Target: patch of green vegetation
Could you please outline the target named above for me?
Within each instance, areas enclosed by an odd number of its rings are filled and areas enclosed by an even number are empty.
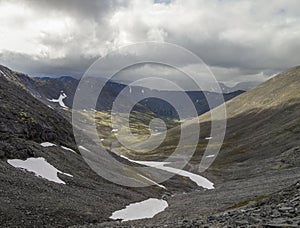
[[[247,205],[251,202],[255,202],[256,203],[262,200],[267,198],[269,196],[259,196],[254,198],[243,200],[235,204],[228,209],[234,209],[242,207]]]
[[[298,125],[294,127],[289,129],[282,129],[276,132],[274,135],[276,137],[286,134],[296,134],[300,133],[300,126]]]
[[[149,124],[153,118],[157,118],[154,114],[150,112],[142,113],[144,112],[133,111],[130,113],[129,124],[129,128],[123,124],[126,122],[127,115],[120,113],[113,114],[117,123],[120,123],[117,132],[113,130],[111,119],[111,112],[107,111],[96,111],[98,112],[90,111],[86,112],[78,111],[82,116],[83,121],[88,119],[88,122],[95,122],[98,134],[99,139],[102,143],[102,145],[110,150],[113,143],[114,148],[124,153],[128,153],[132,154],[135,151],[131,151],[120,144],[117,139],[117,133],[120,137],[120,132],[123,130],[129,130],[135,135],[135,139],[131,141],[132,144],[136,143],[140,143],[146,140],[150,136],[151,132],[149,128]],[[153,151],[147,152],[147,154],[151,154],[160,153],[166,151],[173,152],[177,144],[174,144],[174,137],[171,136],[168,131],[165,143],[159,148]],[[174,119],[164,119],[167,129],[173,128],[175,126],[181,124],[178,120]],[[157,131],[160,131],[159,125]]]
[[[228,155],[236,155],[243,154],[245,152],[244,149],[240,148],[236,148],[228,152]]]
[[[286,170],[295,167],[293,165],[289,164],[281,164],[276,167],[271,168],[271,170],[276,171]]]
[[[26,112],[22,112],[24,111],[20,112],[19,113],[19,118],[20,122],[25,123],[27,123],[36,124],[36,120]]]
[[[282,129],[278,131],[274,134],[275,137],[280,136],[284,134],[292,133],[291,132],[291,131],[284,129]]]
[[[241,135],[236,132],[237,133],[235,133],[231,136],[227,138],[226,137],[222,145],[222,149],[228,148],[229,147],[233,145],[236,145],[236,142],[240,139]]]

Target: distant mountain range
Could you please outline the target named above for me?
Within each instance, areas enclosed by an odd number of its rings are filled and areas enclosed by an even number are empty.
[[[238,91],[248,91],[252,89],[262,83],[263,82],[255,81],[249,81],[245,82],[240,82],[235,85],[236,86],[230,87],[225,84],[226,83],[219,82],[220,89],[221,89],[223,93],[230,93]]]
[[[262,83],[263,82],[255,81],[249,81],[247,82],[241,82],[237,84],[233,87],[232,87],[227,91],[230,92],[241,90],[244,91],[248,91],[252,89]]]
[[[142,93],[149,97],[139,103],[149,111],[153,112],[159,117],[178,118],[177,111],[167,102],[161,99],[157,99],[157,97],[164,97],[169,98],[176,97],[181,98],[184,92],[178,91],[155,90],[138,86],[131,86],[130,88],[123,84],[112,81],[108,81],[108,83],[104,86],[99,98],[96,109],[100,111],[109,111],[112,109],[112,105],[115,99],[121,91],[125,89],[130,90],[130,95],[138,97]],[[73,78],[68,76],[57,78],[35,78],[33,82],[36,89],[39,93],[41,97],[49,99],[58,99],[62,90],[67,96],[65,100],[65,106],[72,107],[74,97],[79,80]],[[218,97],[217,93],[202,91],[185,91],[192,101],[197,111],[198,115],[202,114],[208,111],[209,107],[205,96],[208,95]],[[240,90],[223,94],[225,102],[243,93],[245,91]],[[221,104],[217,102],[211,105],[213,108]],[[137,110],[142,109],[140,105],[133,110]],[[188,111],[184,117],[190,117]],[[145,110],[139,110],[141,111],[147,111]]]
[[[109,81],[103,88],[97,103],[96,109],[100,111],[109,111],[112,109],[112,105],[115,99],[123,89],[129,89],[132,96],[138,96],[142,93],[150,97],[140,102],[141,105],[137,105],[132,111],[136,110],[145,112],[149,111],[157,115],[157,117],[168,118],[178,118],[178,113],[169,103],[161,99],[157,99],[156,97],[163,97],[172,98],[176,97],[181,98],[184,92],[180,91],[173,91],[157,90],[136,86],[127,87],[126,85],[112,81]],[[4,73],[13,80],[17,81],[21,84],[36,97],[48,105],[55,107],[60,107],[58,100],[62,93],[63,92],[65,94],[63,100],[65,106],[71,108],[72,108],[74,96],[79,82],[79,80],[69,76],[65,76],[58,78],[40,77],[42,78],[31,78],[23,74],[14,72],[4,67],[0,67]],[[190,98],[194,105],[199,116],[200,115],[210,110],[205,96],[210,96],[213,100],[219,96],[217,93],[205,91],[186,91],[186,93]],[[220,87],[225,91],[223,95],[225,101],[229,100],[243,93],[245,91],[240,90],[229,92],[231,89],[220,83]],[[184,116],[186,118],[190,117],[189,110],[185,110],[184,104],[183,106],[182,104]],[[220,101],[217,101],[210,105],[212,108],[220,105]],[[55,104],[51,100],[57,100]]]

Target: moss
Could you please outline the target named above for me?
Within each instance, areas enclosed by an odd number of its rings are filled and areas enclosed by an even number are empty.
[[[244,149],[240,148],[235,148],[237,149],[234,149],[227,153],[230,155],[236,155],[243,154],[245,152]]]
[[[278,131],[274,134],[274,137],[276,137],[286,134],[296,134],[300,133],[300,126],[298,125],[295,126],[295,127],[288,129],[282,129]]]
[[[266,198],[268,197],[266,196],[260,196],[253,198],[244,200],[237,203],[230,207],[229,209],[234,209],[242,207],[247,205],[251,202],[256,202],[256,203],[261,201]]]
[[[37,123],[35,119],[32,117],[26,112],[21,111],[20,113],[19,111],[19,121],[22,123],[28,123],[35,124]]]
[[[289,164],[283,164],[279,165],[276,167],[271,168],[271,170],[276,171],[285,170],[295,167],[293,165]]]

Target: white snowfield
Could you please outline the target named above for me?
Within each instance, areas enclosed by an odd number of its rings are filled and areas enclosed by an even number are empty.
[[[135,163],[147,166],[159,169],[182,176],[187,177],[194,182],[199,186],[200,186],[207,189],[214,189],[214,185],[212,182],[205,178],[199,175],[183,170],[175,168],[169,166],[165,166],[169,164],[168,162],[158,162],[146,161],[142,161],[132,160],[122,155],[121,156],[121,157]]]
[[[121,219],[122,221],[139,220],[137,219],[151,218],[155,216],[157,214],[163,211],[168,207],[168,203],[164,200],[163,200],[151,198],[144,201],[136,203],[133,203],[129,205],[124,209],[117,211],[112,214],[110,218],[115,220],[117,219]]]
[[[41,146],[46,147],[53,147],[58,145],[48,142],[44,142],[40,144]],[[70,151],[76,154],[76,152],[72,149],[64,146],[60,146],[62,149]]]
[[[44,142],[40,144],[40,145],[44,147],[49,147],[56,146],[58,145],[48,142]]]
[[[67,173],[65,173],[57,169],[46,161],[45,158],[40,157],[38,158],[28,158],[28,159],[24,161],[24,160],[15,159],[7,160],[7,162],[11,165],[16,168],[19,168],[27,170],[27,171],[35,173],[36,176],[39,177],[43,178],[56,183],[63,184],[67,184],[59,178],[57,174],[59,173],[70,177],[74,177],[73,176]]]
[[[58,99],[50,99],[52,100],[48,99],[48,101],[56,103],[59,103],[60,106],[67,109],[69,108],[64,104],[63,100],[68,96],[62,91],[61,92],[61,93]]]

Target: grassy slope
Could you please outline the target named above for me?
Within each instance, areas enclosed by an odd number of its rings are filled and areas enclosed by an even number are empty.
[[[273,78],[250,91],[239,96],[226,103],[228,121],[226,136],[220,153],[210,170],[215,175],[240,165],[245,172],[241,172],[240,175],[246,175],[247,172],[253,173],[262,171],[264,169],[275,169],[295,166],[298,160],[291,161],[287,158],[284,162],[277,161],[283,152],[300,145],[300,98],[300,67],[295,67]],[[201,125],[201,132],[198,146],[192,161],[190,169],[196,171],[196,166],[200,161],[207,144],[205,137],[210,136],[210,114],[209,112],[199,117]],[[178,142],[180,134],[180,127],[175,127],[169,131],[163,144],[153,152],[156,159],[167,156],[172,153]],[[268,159],[273,160],[265,165],[260,170],[245,168],[260,163],[265,163]],[[196,120],[191,120],[187,127],[192,124]],[[289,156],[294,156],[293,151],[291,151]]]

